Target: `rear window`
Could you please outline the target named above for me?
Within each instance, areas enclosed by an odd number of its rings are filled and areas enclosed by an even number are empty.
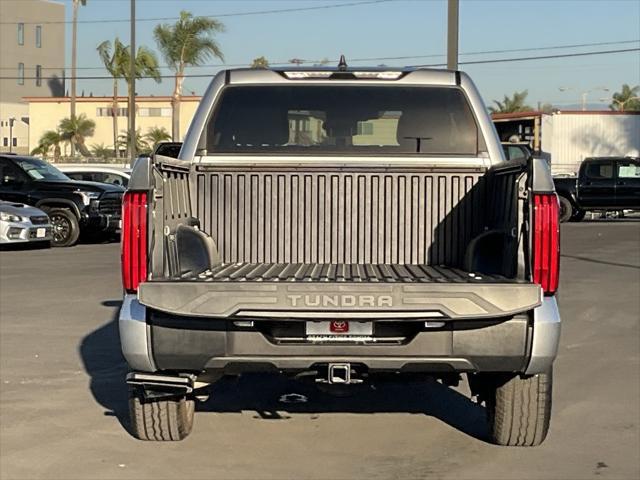
[[[206,146],[208,154],[225,153],[359,154],[477,155],[478,150],[478,130],[472,112],[462,91],[453,87],[419,87],[271,86],[229,87],[223,92],[206,130]]]
[[[591,163],[587,165],[586,174],[588,178],[593,179],[613,179],[613,162],[603,162],[601,163]]]

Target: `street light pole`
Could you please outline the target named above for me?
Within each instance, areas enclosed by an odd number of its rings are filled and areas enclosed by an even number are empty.
[[[587,98],[588,94],[594,91],[603,91],[608,92],[609,88],[602,86],[598,86],[587,90],[582,91],[579,99],[579,103],[581,104],[581,110],[586,111],[587,102]],[[574,87],[559,87],[559,91],[563,92],[571,90],[575,90]]]
[[[135,0],[130,0],[131,13],[130,14],[130,73],[130,87],[128,103],[129,143],[130,161],[130,165],[133,166],[137,154],[136,151],[136,126],[135,103],[136,78],[135,65],[136,50],[135,35]]]
[[[447,68],[451,70],[458,70],[458,42],[459,36],[458,32],[459,26],[459,0],[448,0],[448,14],[447,37]]]

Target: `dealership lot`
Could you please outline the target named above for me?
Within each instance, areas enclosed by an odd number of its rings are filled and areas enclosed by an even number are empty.
[[[120,298],[118,244],[86,244],[67,249],[0,251],[0,478],[14,478],[480,478],[638,478],[640,474],[640,327],[640,221],[598,221],[562,225],[562,278],[560,299],[564,323],[560,354],[556,363],[553,419],[549,437],[541,447],[526,449],[496,447],[487,443],[483,409],[466,399],[466,385],[454,390],[438,384],[384,384],[347,398],[330,397],[308,386],[274,376],[250,376],[216,385],[213,396],[198,408],[194,431],[183,443],[157,444],[136,441],[126,433],[127,410],[124,378],[127,368],[119,352],[116,321]]]

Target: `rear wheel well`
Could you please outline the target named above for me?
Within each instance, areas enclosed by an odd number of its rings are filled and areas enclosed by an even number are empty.
[[[46,201],[40,202],[35,206],[46,212],[47,212],[53,209],[65,209],[71,211],[77,219],[80,219],[80,214],[78,208],[73,204],[60,201],[52,200],[50,201]]]

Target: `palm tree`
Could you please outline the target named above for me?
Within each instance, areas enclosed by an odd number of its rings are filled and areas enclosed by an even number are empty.
[[[91,147],[91,152],[92,156],[99,158],[106,159],[110,158],[114,156],[114,150],[107,147],[102,143],[100,144],[93,144]]]
[[[113,78],[113,97],[112,101],[113,131],[113,145],[117,157],[118,149],[117,143],[118,131],[118,79],[125,76],[124,65],[125,67],[124,57],[126,47],[120,41],[118,37],[114,41],[112,50],[110,41],[105,41],[99,44],[97,48],[99,56],[108,72]]]
[[[267,59],[263,56],[255,58],[252,62],[251,67],[251,68],[260,69],[265,69],[269,67],[269,63]]]
[[[640,91],[640,85],[638,85],[631,87],[627,84],[623,84],[621,92],[617,92],[613,94],[612,101],[610,105],[610,110],[627,111],[640,111],[640,96],[638,95]]]
[[[54,161],[59,161],[61,154],[61,150],[60,145],[64,140],[59,130],[50,130],[44,132],[40,139],[36,148],[32,153],[33,155],[40,154],[46,157],[50,151],[51,147],[54,147]]]
[[[156,26],[154,30],[154,36],[160,51],[168,65],[175,72],[175,84],[172,99],[172,137],[175,142],[180,140],[180,104],[186,66],[196,66],[202,64],[211,57],[216,57],[224,61],[223,53],[214,38],[215,33],[224,32],[224,24],[217,20],[205,17],[194,17],[190,12],[181,11],[179,20],[173,25],[164,24]]]
[[[162,82],[157,58],[154,52],[144,46],[140,46],[135,55],[135,75],[136,79],[143,77],[149,77],[154,79],[158,83]],[[128,98],[131,98],[131,91],[132,87],[130,67],[130,61],[131,51],[130,46],[126,46],[123,54],[124,68],[124,77],[127,84],[129,96]],[[127,144],[131,155],[131,144],[127,143]],[[128,128],[130,131],[131,127],[129,124]]]
[[[31,156],[37,156],[46,157],[48,153],[49,147],[43,144],[38,144],[30,153]]]
[[[147,153],[150,151],[150,147],[148,143],[144,139],[144,138],[141,134],[140,129],[136,129],[135,138],[136,151],[140,154],[141,153]],[[119,142],[127,145],[131,144],[130,130],[122,130],[122,133],[118,136]]]
[[[90,156],[90,153],[85,144],[85,138],[93,136],[95,129],[95,122],[87,118],[86,114],[81,114],[77,117],[73,116],[69,118],[62,119],[59,124],[59,130],[62,139],[69,142],[73,146],[77,147],[80,152],[83,156]]]
[[[71,90],[71,109],[70,113],[72,119],[76,114],[76,87],[77,65],[77,30],[78,10],[80,5],[86,6],[87,0],[72,0],[73,4],[72,36],[72,67]],[[72,142],[71,147],[71,156],[75,155],[74,145]]]
[[[532,107],[526,105],[525,101],[528,94],[528,89],[521,92],[514,92],[513,96],[509,97],[505,95],[502,102],[494,100],[496,107],[489,107],[490,113],[508,113],[526,111],[532,110]]]
[[[152,150],[155,149],[156,145],[161,142],[170,140],[171,136],[167,130],[163,127],[150,127],[147,132],[144,136],[144,138],[148,143],[151,147]]]

